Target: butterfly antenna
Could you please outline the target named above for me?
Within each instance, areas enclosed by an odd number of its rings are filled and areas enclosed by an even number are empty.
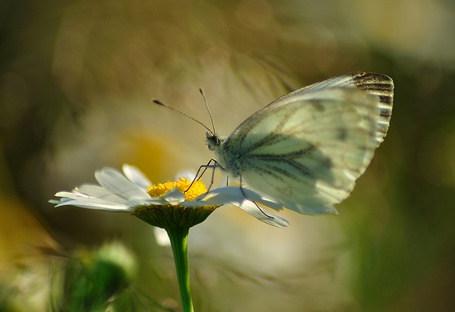
[[[210,129],[204,124],[200,121],[189,115],[173,107],[163,103],[160,101],[156,99],[152,99],[152,102],[160,106],[162,106],[170,109],[181,114],[182,115],[192,120],[201,125],[208,131],[212,134],[212,130]],[[213,125],[213,120],[212,122],[212,127]]]
[[[214,124],[213,117],[210,110],[207,99],[205,95],[205,93],[202,87],[198,89],[200,93],[203,97],[207,112],[208,112],[212,127],[213,131],[213,132],[211,131],[214,136],[216,132]]]

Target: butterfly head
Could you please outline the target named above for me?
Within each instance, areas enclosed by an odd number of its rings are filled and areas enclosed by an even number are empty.
[[[207,132],[206,135],[206,140],[209,150],[214,151],[218,150],[220,146],[224,143],[226,139],[218,134],[219,133]]]

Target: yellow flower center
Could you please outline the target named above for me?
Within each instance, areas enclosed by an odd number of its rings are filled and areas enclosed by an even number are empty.
[[[194,199],[198,196],[207,192],[205,184],[201,181],[195,180],[197,181],[190,181],[186,178],[181,178],[180,176],[179,181],[175,182],[171,182],[161,183],[148,187],[148,194],[152,197],[162,197],[164,194],[173,189],[177,189],[181,191],[184,195],[186,201],[190,201]]]

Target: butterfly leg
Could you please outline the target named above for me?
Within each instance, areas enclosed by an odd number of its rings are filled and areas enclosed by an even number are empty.
[[[207,194],[208,193],[213,185],[214,181],[214,176],[216,167],[223,169],[215,159],[210,159],[210,161],[205,165],[201,165],[197,171],[195,177],[189,186],[185,191],[186,192],[191,188],[195,181],[199,181],[208,169],[210,168],[212,169],[211,180],[210,184],[207,190]]]
[[[270,219],[274,219],[275,218],[265,213],[261,208],[255,201],[248,199],[247,195],[246,195],[244,190],[242,186],[242,175],[239,176],[240,182],[240,190],[245,199],[246,200],[251,201],[259,210],[264,216]]]

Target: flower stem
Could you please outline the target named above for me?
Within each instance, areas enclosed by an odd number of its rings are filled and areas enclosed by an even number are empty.
[[[182,305],[183,312],[194,312],[194,310],[191,296],[190,279],[188,267],[188,260],[187,251],[188,239],[189,227],[183,226],[178,226],[176,227],[170,227],[166,228],[166,230],[170,239],[171,245],[173,252],[179,287]]]

